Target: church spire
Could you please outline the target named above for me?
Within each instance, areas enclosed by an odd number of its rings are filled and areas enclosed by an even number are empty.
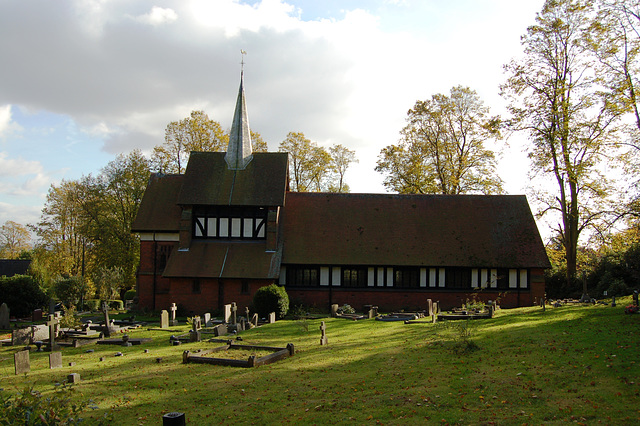
[[[229,138],[229,145],[225,157],[229,170],[244,170],[252,159],[252,150],[251,137],[245,100],[243,81],[243,71],[244,61],[242,61],[241,81],[235,110]],[[246,51],[241,51],[242,55],[246,54]]]

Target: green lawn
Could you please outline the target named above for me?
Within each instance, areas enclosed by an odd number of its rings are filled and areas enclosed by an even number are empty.
[[[297,355],[277,363],[253,369],[182,363],[182,351],[216,346],[206,342],[169,346],[169,332],[141,330],[129,333],[131,337],[153,337],[153,342],[142,346],[125,347],[93,345],[63,350],[63,369],[48,370],[48,354],[31,352],[31,373],[25,376],[13,375],[13,347],[0,348],[0,374],[4,391],[14,393],[30,384],[47,394],[71,372],[78,372],[83,380],[75,387],[78,400],[92,399],[100,408],[86,413],[85,417],[99,417],[110,411],[115,424],[161,424],[163,414],[174,411],[186,413],[187,424],[279,424],[284,422],[314,424],[351,423],[407,424],[411,422],[455,424],[548,424],[565,422],[619,424],[640,422],[640,315],[624,315],[624,307],[631,299],[625,299],[616,306],[568,306],[560,308],[528,308],[499,311],[493,320],[406,325],[402,323],[365,320],[356,322],[326,318],[329,346],[320,346],[320,320],[282,321],[242,333],[243,343],[279,346],[294,343]],[[468,352],[464,334],[479,348]],[[118,351],[125,353],[121,358],[113,355]],[[84,353],[90,347],[95,353]]]

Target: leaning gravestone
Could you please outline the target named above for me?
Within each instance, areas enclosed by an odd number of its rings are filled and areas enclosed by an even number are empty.
[[[2,305],[0,305],[0,329],[9,329],[10,327],[10,311],[6,303],[2,303]]]
[[[29,350],[24,350],[14,353],[14,362],[15,374],[17,375],[30,372],[30,365]]]
[[[104,316],[104,328],[103,332],[105,337],[107,337],[107,338],[111,336],[111,332],[109,316],[109,307],[107,303],[103,302],[102,308]]]
[[[59,352],[53,352],[49,354],[49,365],[50,369],[59,368],[63,367],[62,366],[62,353],[58,351]]]
[[[226,335],[228,333],[228,329],[226,325],[227,324],[220,324],[215,327],[214,328],[214,336],[216,336],[217,337]]]

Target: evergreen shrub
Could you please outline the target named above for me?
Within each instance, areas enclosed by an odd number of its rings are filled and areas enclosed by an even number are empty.
[[[11,315],[17,317],[30,317],[35,309],[40,309],[45,308],[48,304],[49,299],[34,278],[26,275],[17,275],[10,277],[4,276],[0,277],[0,304],[6,303],[10,310]]]
[[[261,318],[266,318],[271,312],[275,312],[277,320],[285,317],[289,309],[289,298],[285,288],[272,283],[271,285],[259,288],[255,294],[253,300],[253,306],[255,310]]]

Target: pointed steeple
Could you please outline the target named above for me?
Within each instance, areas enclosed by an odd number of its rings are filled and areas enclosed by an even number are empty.
[[[242,71],[239,91],[235,110],[229,138],[229,145],[225,157],[229,170],[244,170],[252,159],[252,150],[251,137],[245,99],[243,83],[243,71]]]

